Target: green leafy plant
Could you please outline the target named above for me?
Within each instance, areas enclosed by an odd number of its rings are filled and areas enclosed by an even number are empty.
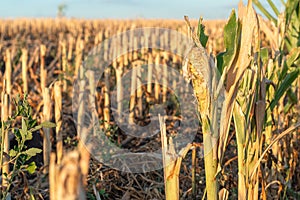
[[[10,190],[12,183],[20,172],[27,172],[33,174],[37,167],[34,161],[28,163],[29,160],[37,154],[42,152],[42,150],[38,148],[31,148],[25,145],[26,142],[32,140],[37,131],[44,127],[49,128],[55,127],[55,124],[48,122],[44,122],[40,124],[37,123],[37,120],[32,118],[32,109],[27,100],[27,95],[24,95],[24,98],[22,99],[18,96],[14,101],[16,110],[14,116],[10,117],[8,121],[1,123],[1,140],[4,131],[7,131],[13,134],[17,143],[17,144],[10,149],[9,154],[9,162],[13,167],[9,174],[6,175],[9,184],[5,190],[2,194],[1,198],[6,198],[6,196]],[[2,148],[1,150],[1,155],[3,155]]]
[[[109,124],[107,128],[105,129],[103,129],[103,130],[105,134],[111,142],[116,142],[116,138],[118,137],[118,129],[119,129],[118,125],[114,124]],[[104,123],[107,121],[103,120],[99,120],[99,124],[102,126],[104,126]]]

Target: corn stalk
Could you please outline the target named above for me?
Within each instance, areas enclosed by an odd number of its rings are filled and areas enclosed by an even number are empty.
[[[166,200],[179,200],[179,178],[180,168],[182,160],[192,146],[190,142],[187,146],[180,150],[179,154],[176,153],[173,141],[172,142],[172,137],[167,138],[166,131],[165,117],[162,117],[159,115],[160,128],[161,132],[162,150],[163,164],[164,168],[164,172],[165,190]]]
[[[218,164],[217,151],[218,146],[217,142],[219,135],[220,105],[223,101],[223,97],[218,90],[218,78],[216,69],[213,62],[210,61],[203,46],[202,45],[199,39],[192,30],[188,18],[185,17],[187,24],[191,31],[192,38],[194,42],[194,46],[189,50],[184,67],[184,76],[191,80],[194,88],[194,93],[198,102],[198,111],[200,114],[200,118],[202,125],[203,134],[204,152],[205,156],[204,159],[205,165],[206,185],[207,195],[208,199],[218,199],[218,185],[216,177]]]
[[[208,199],[218,199],[218,189],[217,176],[220,171],[228,137],[228,133],[236,97],[241,80],[252,59],[251,55],[253,47],[256,51],[258,44],[258,22],[256,14],[252,6],[252,1],[249,1],[246,7],[240,3],[239,8],[239,18],[237,21],[233,11],[224,32],[231,33],[224,36],[226,51],[216,57],[218,62],[216,66],[208,57],[203,46],[206,45],[207,40],[204,36],[204,31],[200,21],[198,28],[198,37],[192,33],[193,40],[195,44],[189,52],[187,57],[191,65],[186,64],[184,70],[188,78],[192,80],[195,95],[198,101],[198,109],[202,123],[203,137],[205,159],[206,186]],[[218,76],[218,70],[222,73],[221,77]],[[192,29],[187,19],[187,21],[191,31]],[[255,41],[254,45],[251,41]],[[240,154],[241,158],[244,155]]]

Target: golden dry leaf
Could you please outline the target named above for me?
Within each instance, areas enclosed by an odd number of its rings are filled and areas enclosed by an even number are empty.
[[[252,6],[252,1],[249,1],[247,6],[243,6],[242,2],[240,2],[239,7],[239,20],[242,26],[240,36],[241,37],[240,41],[238,54],[236,54],[233,58],[234,61],[231,66],[227,66],[225,70],[227,73],[225,84],[225,100],[223,104],[222,113],[221,123],[220,128],[220,140],[218,152],[218,157],[221,162],[225,151],[226,142],[228,138],[228,132],[231,120],[233,109],[233,107],[236,97],[240,81],[241,80],[246,69],[249,65],[251,60],[251,55],[252,47],[257,47],[257,41],[253,42],[254,35],[258,32],[259,29],[257,15]]]

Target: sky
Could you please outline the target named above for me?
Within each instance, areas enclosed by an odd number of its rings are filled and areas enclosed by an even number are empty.
[[[159,18],[178,19],[182,19],[184,15],[188,15],[191,18],[198,18],[201,16],[205,19],[225,19],[229,17],[230,13],[233,8],[237,9],[239,0],[0,0],[0,18],[38,17],[55,17],[57,14],[57,6],[63,3],[67,5],[66,13],[66,17],[85,18],[89,19],[102,18],[128,19],[139,18],[145,18],[154,19]],[[280,0],[273,0],[273,1],[281,11],[283,7]],[[266,0],[260,0],[263,5],[268,5]],[[244,1],[245,4],[248,1]]]

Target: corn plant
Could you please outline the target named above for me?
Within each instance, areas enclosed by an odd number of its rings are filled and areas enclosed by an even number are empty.
[[[278,32],[267,30],[263,30],[269,38],[276,36],[274,39],[278,43],[274,45],[276,53],[274,58],[270,60],[266,69],[266,77],[270,84],[267,84],[267,99],[270,103],[267,111],[268,113],[268,123],[266,135],[267,139],[267,142],[270,142],[272,126],[276,125],[279,130],[283,128],[284,115],[277,115],[276,113],[284,113],[285,116],[291,110],[297,113],[297,109],[294,105],[298,104],[298,111],[299,109],[299,101],[296,99],[300,97],[298,89],[300,85],[299,73],[298,67],[300,62],[299,56],[300,36],[300,26],[299,22],[300,12],[300,2],[298,1],[289,0],[283,3],[285,4],[285,9],[283,13],[280,13],[272,1],[268,1],[275,16],[272,15],[269,11],[262,7],[261,1],[255,0],[254,2],[257,7],[262,11],[265,16],[275,24],[274,30]],[[275,124],[272,121],[272,117],[270,113],[275,113]],[[284,98],[288,101],[285,106],[283,104]],[[267,53],[264,53],[264,60],[268,57]],[[298,78],[298,82],[294,80]],[[296,118],[300,118],[297,114]],[[298,91],[298,97],[296,96]]]
[[[266,139],[266,143],[269,145],[276,134],[293,125],[298,122],[299,124],[299,111],[300,105],[299,101],[300,95],[299,91],[300,83],[299,71],[300,57],[300,26],[299,22],[300,12],[300,1],[287,0],[284,4],[285,8],[282,13],[278,12],[278,8],[275,7],[272,1],[267,1],[271,6],[274,16],[267,10],[262,7],[260,2],[256,0],[254,3],[264,14],[268,18],[273,22],[275,28],[273,28],[276,32],[267,30],[263,30],[267,35],[269,37],[275,36],[277,43],[275,46],[275,55],[265,65],[265,74],[267,82],[266,87],[266,100],[267,104],[266,111],[265,133]],[[291,190],[290,183],[292,174],[294,173],[293,166],[295,162],[292,155],[287,156],[283,159],[282,157],[283,153],[281,149],[283,145],[287,146],[286,152],[291,152],[289,139],[293,144],[297,139],[297,135],[295,131],[291,136],[286,137],[271,147],[271,155],[278,159],[278,164],[272,160],[272,165],[277,167],[269,171],[275,179],[282,180],[286,174],[285,182],[280,181],[280,185],[285,189],[281,196],[285,198],[287,190]],[[260,55],[262,55],[262,60],[267,60],[269,56],[266,51]],[[280,191],[278,193],[280,196]]]
[[[198,100],[198,107],[202,124],[204,143],[206,183],[207,195],[208,199],[217,199],[218,189],[218,185],[217,180],[219,171],[222,167],[222,161],[228,138],[229,125],[233,114],[235,125],[238,154],[238,175],[239,179],[238,188],[238,193],[239,199],[257,199],[259,195],[259,184],[262,183],[262,189],[261,196],[266,199],[265,188],[266,184],[263,180],[259,183],[260,177],[259,178],[260,170],[259,165],[264,147],[263,140],[267,123],[266,119],[273,118],[272,111],[284,94],[291,94],[291,84],[295,81],[299,73],[299,68],[292,68],[297,64],[297,60],[299,56],[298,49],[293,49],[287,57],[283,59],[284,54],[280,54],[274,61],[269,59],[268,50],[260,48],[260,29],[258,17],[252,6],[252,1],[249,1],[247,6],[239,5],[238,20],[236,17],[235,11],[233,11],[224,29],[224,42],[226,51],[218,55],[216,66],[209,59],[203,47],[206,43],[207,39],[201,35],[201,25],[199,25],[198,37],[192,36],[196,46],[189,51],[188,58],[191,64],[185,68],[192,82],[196,96]],[[273,70],[272,73],[277,73],[280,78],[276,80],[276,88],[272,95],[269,94],[270,82],[265,75],[268,66],[272,65],[272,63],[280,63],[281,70]],[[216,67],[222,75],[219,77],[215,71]],[[282,45],[283,48],[289,49],[290,45]],[[291,108],[291,104],[286,104],[287,108]],[[224,92],[220,87],[225,86]],[[279,57],[282,62],[277,62]],[[283,33],[287,38],[287,34]]]
[[[252,56],[247,68],[242,78],[234,105],[233,114],[235,125],[238,153],[238,164],[239,170],[238,175],[239,179],[238,188],[238,193],[239,199],[257,199],[259,195],[259,184],[263,185],[261,194],[262,198],[266,198],[266,193],[265,188],[267,183],[263,180],[259,183],[259,176],[260,170],[259,165],[264,145],[263,140],[265,134],[267,138],[267,144],[271,143],[273,127],[272,122],[274,118],[273,113],[274,109],[285,95],[292,94],[291,86],[298,76],[300,70],[294,67],[298,61],[299,53],[297,49],[293,49],[286,58],[282,49],[274,60],[269,60],[268,50],[264,49],[260,49],[260,38],[253,35],[254,41],[252,45],[249,39],[248,49]],[[237,47],[231,51],[231,57],[233,52],[237,52],[241,53],[246,46],[239,43],[241,36],[239,30],[243,28],[240,20],[236,21],[235,14],[233,12],[224,30],[225,45],[227,50],[231,47]],[[259,35],[257,16],[253,15],[252,20],[256,25],[253,30]],[[285,105],[287,110],[292,108],[292,100]],[[225,54],[221,54],[218,60],[224,62],[225,58]],[[288,49],[289,45],[283,45],[280,47]],[[221,62],[218,69],[223,66]],[[285,32],[281,35],[287,35]],[[275,89],[271,87],[275,85]]]
[[[220,126],[219,128],[220,107],[224,97],[219,89],[218,84],[219,79],[216,68],[209,58],[203,46],[205,46],[208,38],[205,36],[203,27],[200,19],[197,33],[197,36],[193,31],[189,21],[187,17],[185,17],[188,26],[191,31],[191,35],[194,42],[194,46],[192,46],[187,55],[187,59],[184,66],[184,75],[186,78],[191,80],[194,88],[194,93],[198,102],[198,109],[200,120],[202,124],[203,135],[204,151],[205,156],[204,160],[205,164],[206,184],[207,195],[208,199],[218,199],[218,184],[216,178],[218,166],[218,160],[217,156],[218,150],[217,139],[218,141]]]
[[[229,128],[232,116],[233,108],[241,78],[251,61],[251,58],[248,56],[252,48],[252,39],[257,30],[258,25],[256,19],[256,15],[250,0],[247,7],[240,5],[239,10],[240,19],[236,23],[235,14],[233,14],[226,27],[233,34],[229,35],[225,35],[225,41],[226,51],[218,56],[216,66],[208,57],[203,47],[206,38],[193,36],[196,48],[192,49],[188,55],[191,65],[186,71],[188,71],[194,87],[195,94],[198,100],[199,110],[201,117],[204,142],[204,146],[206,178],[207,199],[218,199],[218,187],[217,176],[220,171],[228,137]],[[223,73],[219,78],[218,72]],[[197,34],[201,34],[201,30]]]
[[[299,35],[300,33],[300,24],[299,20],[300,14],[300,2],[297,0],[287,0],[286,2],[282,1],[284,5],[285,9],[283,13],[280,13],[279,8],[277,8],[272,0],[267,0],[267,1],[270,6],[272,10],[273,14],[265,8],[263,7],[262,3],[258,0],[253,0],[254,3],[271,22],[276,26],[278,33],[274,33],[274,35],[278,35],[279,37],[277,38],[278,42],[278,49],[282,51],[283,51],[284,49],[285,53],[292,51],[294,47],[299,47],[300,43]],[[269,35],[267,35],[271,37],[273,36]]]

